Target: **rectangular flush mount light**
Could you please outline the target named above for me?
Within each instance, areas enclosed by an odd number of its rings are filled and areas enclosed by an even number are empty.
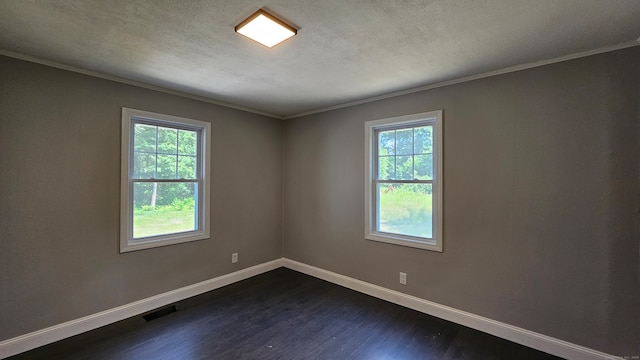
[[[263,10],[259,10],[248,18],[235,27],[235,31],[270,48],[297,34],[297,30]]]

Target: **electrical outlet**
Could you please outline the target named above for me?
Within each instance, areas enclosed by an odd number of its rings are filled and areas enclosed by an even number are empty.
[[[405,285],[407,285],[407,274],[402,272],[400,272],[399,275],[399,280],[400,284]]]
[[[232,263],[237,263],[238,261],[238,253],[232,253],[232,260],[231,258]]]

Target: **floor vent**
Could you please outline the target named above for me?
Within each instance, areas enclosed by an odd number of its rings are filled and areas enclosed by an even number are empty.
[[[166,307],[158,309],[144,315],[143,316],[144,319],[148,322],[164,316],[177,311],[177,309],[175,305],[171,305]]]

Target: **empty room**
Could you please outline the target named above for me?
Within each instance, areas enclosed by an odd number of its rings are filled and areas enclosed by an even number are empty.
[[[640,359],[640,3],[636,0],[242,0],[41,0],[2,0],[0,8],[0,359],[601,359]]]

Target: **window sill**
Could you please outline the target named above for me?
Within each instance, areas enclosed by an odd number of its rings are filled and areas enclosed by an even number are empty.
[[[197,232],[187,235],[171,234],[158,237],[154,237],[134,239],[130,239],[126,244],[121,244],[120,253],[128,252],[146,249],[171,245],[208,239],[211,237],[208,233]]]
[[[411,237],[394,234],[377,232],[373,232],[366,234],[365,239],[373,241],[383,242],[386,243],[403,246],[417,248],[430,251],[443,252],[441,243],[439,243],[435,240],[418,240],[418,238]]]

